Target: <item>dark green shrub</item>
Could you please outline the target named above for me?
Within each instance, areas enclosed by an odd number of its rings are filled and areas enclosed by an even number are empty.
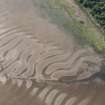
[[[88,8],[90,13],[95,19],[102,27],[104,30],[105,28],[105,0],[79,0],[79,3],[86,8]]]

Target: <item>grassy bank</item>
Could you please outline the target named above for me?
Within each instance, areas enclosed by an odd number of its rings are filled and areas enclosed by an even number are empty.
[[[61,28],[66,32],[69,34],[69,33],[73,33],[71,34],[75,36],[74,37],[79,41],[77,42],[81,42],[79,43],[84,46],[85,45],[90,45],[94,47],[97,51],[102,52],[105,50],[105,43],[104,38],[101,32],[98,31],[93,24],[94,23],[91,23],[89,19],[86,19],[86,20],[82,22],[83,21],[78,20],[75,14],[75,6],[73,9],[72,7],[70,3],[69,3],[65,0],[33,0],[37,2],[37,6],[38,5],[41,7],[44,14],[48,14],[47,15],[52,23],[54,23],[58,24],[60,28]]]
[[[84,20],[84,24],[86,21],[86,25],[79,23],[81,22],[77,20],[74,16],[75,16],[75,12],[71,12],[74,11],[70,6],[70,2],[69,5],[67,2],[63,2],[62,6],[68,14],[68,15],[73,17],[74,26],[74,28],[76,23],[78,27],[76,28],[79,28],[81,30],[79,34],[80,38],[82,38],[87,41],[88,41],[88,43],[92,45],[96,50],[100,52],[104,52],[105,48],[105,44],[104,37],[102,34],[103,34],[99,29],[98,30],[95,24],[94,26],[94,22],[93,24],[91,20],[90,22],[90,19],[91,17],[86,20]],[[92,29],[93,27],[97,29],[91,30],[91,27]]]

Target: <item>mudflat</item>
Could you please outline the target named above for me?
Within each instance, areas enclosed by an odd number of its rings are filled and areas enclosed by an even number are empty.
[[[80,45],[74,36],[72,29],[70,31],[66,31],[63,26],[66,19],[73,18],[68,16],[63,10],[59,15],[59,8],[51,7],[55,2],[48,0],[42,1],[44,0],[1,0],[0,3],[0,80],[1,82],[0,87],[0,91],[2,95],[0,95],[0,105],[104,105],[104,94],[102,90],[104,91],[104,83],[99,77],[98,73],[100,74],[102,63],[103,58],[98,54],[94,50],[91,46],[84,47]],[[58,18],[60,16],[63,18]],[[58,13],[55,12],[58,11]]]

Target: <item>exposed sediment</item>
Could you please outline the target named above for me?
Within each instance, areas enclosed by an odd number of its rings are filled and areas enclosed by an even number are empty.
[[[101,65],[103,58],[98,55],[91,47],[85,48],[81,48],[76,42],[73,37],[71,32],[69,37],[66,32],[62,31],[56,24],[50,22],[47,18],[43,18],[41,14],[41,10],[36,7],[38,7],[33,4],[32,0],[12,0],[10,1],[6,0],[2,0],[0,3],[0,61],[0,81],[4,84],[0,84],[0,92],[4,95],[0,100],[0,105],[33,105],[37,102],[37,105],[71,105],[69,104],[76,105],[103,105],[104,101],[102,92],[102,88],[104,92],[104,84],[100,82],[98,84],[96,78],[100,76],[95,77],[95,84],[90,83],[90,78],[101,71]],[[67,85],[66,82],[69,82],[69,79],[71,82],[76,81],[76,83]],[[78,83],[82,81],[86,80],[87,84]],[[100,94],[99,98],[95,97]],[[66,81],[66,76],[68,78]]]

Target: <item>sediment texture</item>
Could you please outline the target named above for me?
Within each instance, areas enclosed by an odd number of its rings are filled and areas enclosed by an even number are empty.
[[[96,73],[100,72],[100,68],[102,59],[98,54],[96,54],[92,48],[81,48],[75,41],[71,32],[69,36],[66,32],[62,31],[60,27],[50,21],[47,16],[43,16],[43,12],[39,9],[37,0],[33,2],[32,0],[1,0],[0,3],[0,79],[3,84],[0,84],[0,92],[4,95],[0,99],[0,105],[36,105],[34,104],[41,105],[104,105],[104,94],[102,94],[102,88],[104,92],[104,84],[90,84],[92,83],[84,84],[75,84],[67,85],[65,84],[66,80],[75,81],[85,79],[90,77]],[[100,98],[96,97],[99,92]]]

